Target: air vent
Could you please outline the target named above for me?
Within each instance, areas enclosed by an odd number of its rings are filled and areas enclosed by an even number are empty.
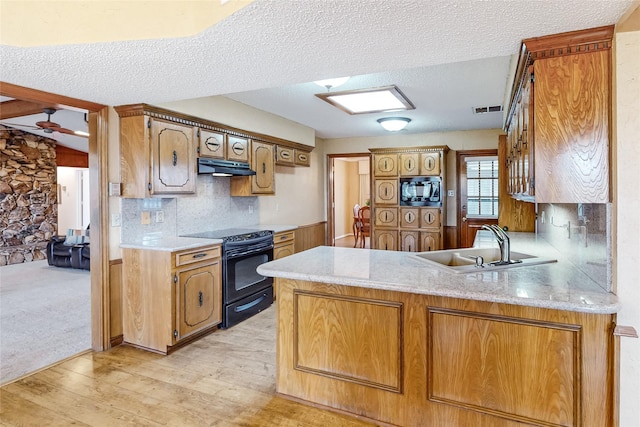
[[[496,106],[492,106],[476,107],[472,107],[473,114],[481,114],[495,112],[499,112],[503,111],[503,109],[502,105],[498,105]]]

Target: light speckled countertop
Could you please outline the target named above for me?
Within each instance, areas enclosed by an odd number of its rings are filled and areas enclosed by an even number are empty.
[[[175,236],[171,237],[160,237],[152,235],[139,241],[122,243],[119,245],[122,248],[144,249],[162,251],[175,251],[191,249],[206,245],[219,244],[223,242],[221,239],[206,239],[200,238]],[[276,233],[293,230],[299,227],[291,225],[267,225],[262,224],[258,225],[242,226],[241,228],[264,230],[271,230]]]
[[[121,248],[143,249],[161,251],[176,251],[197,248],[207,245],[222,244],[222,239],[208,239],[188,237],[167,237],[163,238],[144,239],[137,242],[123,243],[119,244]]]
[[[617,296],[606,291],[581,271],[567,261],[552,247],[532,233],[510,233],[512,251],[524,252],[542,257],[557,259],[557,263],[511,268],[506,270],[480,271],[468,274],[451,273],[439,268],[430,267],[410,253],[402,252],[321,246],[261,265],[256,269],[261,275],[333,284],[485,301],[591,313],[615,313],[620,309]],[[480,235],[475,246],[491,246],[495,244],[494,240]]]

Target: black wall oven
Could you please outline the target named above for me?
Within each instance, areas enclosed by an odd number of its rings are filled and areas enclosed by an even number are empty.
[[[256,272],[257,267],[262,264],[273,260],[273,232],[268,230],[226,229],[188,235],[184,237],[214,238],[223,240],[222,271],[223,317],[222,328],[228,328],[248,318],[269,307],[273,302],[273,278],[260,275]]]

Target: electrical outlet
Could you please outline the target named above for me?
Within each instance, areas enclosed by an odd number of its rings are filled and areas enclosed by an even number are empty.
[[[448,190],[447,194],[449,198],[450,197],[454,197],[455,195],[455,194],[454,190]]]
[[[141,214],[141,224],[143,225],[147,225],[151,223],[151,216],[149,211],[142,211]]]
[[[111,217],[111,226],[114,227],[120,227],[121,225],[121,216],[118,212],[117,214],[112,214]]]
[[[249,214],[253,214],[254,210],[253,206],[251,205],[249,205],[248,212],[249,210]]]
[[[156,223],[160,223],[164,222],[164,212],[163,210],[159,210],[155,212],[155,219]]]

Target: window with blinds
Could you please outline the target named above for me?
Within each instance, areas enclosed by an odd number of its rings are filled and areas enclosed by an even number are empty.
[[[467,216],[471,217],[494,218],[498,217],[498,157],[470,157],[466,158],[467,178]]]

